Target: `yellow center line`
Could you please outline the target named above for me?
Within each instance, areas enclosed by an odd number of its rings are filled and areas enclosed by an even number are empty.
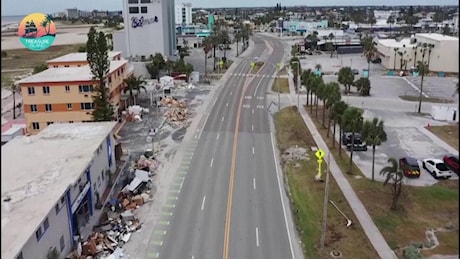
[[[238,132],[241,114],[241,109],[243,104],[244,98],[247,88],[252,82],[256,77],[252,77],[247,84],[248,78],[243,86],[243,88],[239,102],[237,113],[235,129],[234,136],[232,156],[230,177],[229,184],[228,198],[227,207],[224,242],[223,255],[223,259],[228,259],[229,253],[229,247],[230,231],[232,203],[233,197],[234,179],[236,163],[236,158],[238,139]],[[258,70],[261,71],[265,64]]]

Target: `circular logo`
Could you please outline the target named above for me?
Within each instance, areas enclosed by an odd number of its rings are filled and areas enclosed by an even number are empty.
[[[56,33],[56,27],[52,16],[47,14],[39,13],[32,13],[23,18],[18,27],[18,35],[22,44],[28,49],[34,51],[41,51],[46,49],[50,47],[54,41]]]

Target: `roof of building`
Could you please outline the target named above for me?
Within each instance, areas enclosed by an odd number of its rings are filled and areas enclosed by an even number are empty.
[[[416,43],[412,43],[410,42],[410,38],[404,38],[399,41],[397,41],[394,39],[378,39],[378,43],[382,45],[382,46],[394,48],[404,48],[404,47],[408,48],[414,46],[416,46]]]
[[[53,209],[56,203],[69,187],[76,183],[93,158],[94,153],[112,131],[117,122],[98,122],[96,123],[52,124],[38,134],[29,137],[21,136],[15,138],[3,146],[1,158],[3,163],[1,167],[2,175],[1,193],[2,202],[1,217],[2,231],[1,258],[15,258],[23,246],[44,220],[45,216]],[[8,197],[12,199],[7,204],[4,200]]]
[[[437,41],[457,41],[459,40],[458,37],[454,37],[446,35],[435,33],[420,33],[415,35],[418,36],[430,39]]]
[[[30,83],[53,82],[62,82],[85,81],[92,81],[92,74],[89,65],[79,67],[69,67],[49,68],[39,73],[35,74],[31,76],[18,81],[19,84],[24,83]],[[109,73],[111,73],[120,67],[128,62],[127,60],[114,60],[110,62],[110,69]]]
[[[85,52],[74,52],[76,53],[71,53],[52,59],[47,61],[47,63],[62,62],[83,62],[87,61],[87,53]],[[111,59],[116,56],[121,54],[121,52],[115,51],[109,51],[108,54],[108,58]]]

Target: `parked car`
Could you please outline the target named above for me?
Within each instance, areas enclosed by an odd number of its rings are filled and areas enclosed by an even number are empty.
[[[352,136],[352,132],[343,132],[342,135],[342,145],[344,145],[351,144]],[[354,143],[356,144],[360,144],[362,143],[361,136],[359,133],[354,133]]]
[[[358,73],[360,73],[358,69],[352,69],[353,74],[358,75],[360,74]]]
[[[459,159],[457,155],[447,155],[443,157],[443,161],[447,167],[448,168],[453,172],[457,174],[458,176],[459,172]]]
[[[422,167],[430,173],[435,179],[442,178],[447,179],[453,176],[453,172],[448,168],[446,166],[442,160],[429,158],[430,159],[424,159],[422,163]]]
[[[353,146],[353,151],[365,151],[369,150],[367,149],[367,145],[366,144],[361,142],[361,143],[354,142],[356,143]],[[346,147],[348,151],[351,151],[351,140],[350,143],[347,144]]]
[[[371,62],[374,63],[378,64],[381,63],[381,58],[374,58],[376,59],[372,59]]]
[[[400,167],[403,171],[405,177],[410,178],[419,178],[420,176],[420,168],[417,159],[407,156],[399,159],[399,165]]]

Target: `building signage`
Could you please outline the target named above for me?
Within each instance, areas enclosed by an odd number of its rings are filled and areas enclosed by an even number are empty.
[[[87,182],[81,193],[78,196],[74,203],[72,204],[71,209],[72,214],[75,213],[75,212],[80,205],[83,200],[83,199],[87,193],[90,187],[90,183],[88,182]]]
[[[131,20],[132,24],[131,25],[132,28],[142,27],[145,25],[156,23],[160,22],[158,16],[156,16],[149,18],[144,18],[144,16],[140,16],[142,17],[132,17]]]

